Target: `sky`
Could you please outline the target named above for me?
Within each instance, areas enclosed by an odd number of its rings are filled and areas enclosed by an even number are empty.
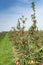
[[[26,17],[27,19],[26,24],[25,22],[26,30],[32,25],[31,15],[32,13],[31,2],[33,2],[34,1],[36,6],[35,5],[36,11],[36,16],[37,22],[37,26],[39,30],[43,30],[43,0],[4,0],[0,0],[0,31],[7,31],[11,30],[11,27],[16,27],[18,21],[18,17],[19,19],[22,15]]]

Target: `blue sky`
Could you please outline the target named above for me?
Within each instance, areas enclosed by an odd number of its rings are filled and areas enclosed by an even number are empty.
[[[30,27],[32,23],[31,18],[32,11],[31,7],[31,3],[32,1],[36,2],[36,13],[37,25],[39,30],[43,30],[43,0],[0,0],[0,31],[8,31],[12,28],[10,27],[16,27],[16,25],[19,17],[20,18],[23,14],[26,18],[27,16],[27,20],[25,25],[26,27],[26,29]]]

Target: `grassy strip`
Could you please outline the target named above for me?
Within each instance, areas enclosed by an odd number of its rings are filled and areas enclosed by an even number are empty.
[[[14,61],[13,60],[13,55],[11,43],[10,43],[8,38],[8,34],[6,34],[4,38],[0,41],[0,65],[13,65]]]

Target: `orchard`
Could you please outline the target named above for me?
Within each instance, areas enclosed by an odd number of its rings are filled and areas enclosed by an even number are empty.
[[[26,20],[27,22],[27,17],[26,19],[23,15],[22,17],[18,19],[18,21],[16,29],[13,28],[13,31],[10,31],[9,37],[11,44],[12,42],[12,46],[14,53],[14,61],[16,65],[43,65],[43,40],[41,34],[40,36],[40,31],[39,31],[37,26],[36,23],[37,23],[36,16],[35,4],[36,3],[32,2],[32,7],[31,5],[33,12],[33,14],[31,16],[33,24],[32,25],[28,30],[29,31],[25,31],[25,25],[24,27]],[[22,22],[23,26],[22,27],[20,22]],[[17,57],[19,59],[17,62]]]

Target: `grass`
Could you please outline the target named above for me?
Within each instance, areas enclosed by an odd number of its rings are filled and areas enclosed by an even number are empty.
[[[7,33],[4,37],[4,38],[1,39],[0,44],[0,65],[14,65],[13,62],[14,64],[13,57],[12,46],[10,42],[9,43],[8,35]]]

